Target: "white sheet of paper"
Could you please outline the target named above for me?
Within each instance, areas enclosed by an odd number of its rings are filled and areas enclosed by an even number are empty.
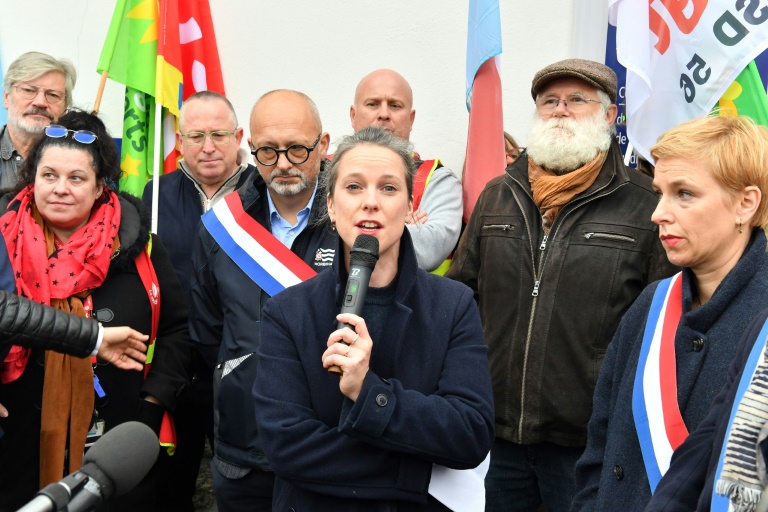
[[[428,492],[435,498],[454,512],[477,512],[485,509],[485,496],[484,479],[489,468],[490,452],[481,464],[474,469],[464,470],[455,470],[433,464],[432,474]]]

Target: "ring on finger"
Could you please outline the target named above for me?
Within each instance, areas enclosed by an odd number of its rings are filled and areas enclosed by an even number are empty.
[[[347,349],[344,355],[346,357],[348,357],[348,355],[352,347],[350,346],[352,345],[348,345],[347,348]]]
[[[359,338],[359,334],[356,334],[355,338],[348,344],[352,345],[356,343],[356,342]]]

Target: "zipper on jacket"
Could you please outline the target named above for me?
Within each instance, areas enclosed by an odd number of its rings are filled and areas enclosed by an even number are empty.
[[[539,290],[540,284],[543,277],[543,270],[547,255],[546,246],[548,240],[548,236],[546,233],[539,247],[540,251],[539,265],[538,270],[534,266],[534,288],[532,293],[533,299],[530,312],[529,321],[524,350],[523,370],[521,380],[520,403],[520,415],[518,427],[518,442],[522,444],[523,440],[522,434],[525,415],[525,404],[526,388],[527,366],[536,308],[538,300]],[[598,193],[609,186],[610,182],[601,189],[595,192],[595,194],[587,200],[568,210],[556,223],[556,228],[554,231],[550,230],[554,237],[567,216],[573,211],[597,199],[605,196],[615,191],[626,183],[621,183],[610,191],[602,194]],[[521,212],[525,211],[511,186],[507,183]],[[532,241],[531,233],[527,216],[523,214],[524,219],[530,240]],[[533,253],[533,245],[531,244],[531,251],[532,263],[536,263]],[[522,189],[525,190],[519,182],[515,180]],[[532,195],[528,194],[529,198],[533,201]]]
[[[631,243],[635,243],[636,239],[630,236],[612,233],[592,232],[583,233],[584,239],[606,239],[611,240],[622,241]]]
[[[487,224],[489,225],[484,225],[483,224],[482,229],[507,231],[513,229],[513,227],[509,224]]]

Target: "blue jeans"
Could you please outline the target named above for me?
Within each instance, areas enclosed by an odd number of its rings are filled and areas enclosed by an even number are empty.
[[[562,447],[547,442],[533,445],[521,445],[496,438],[491,454],[490,466],[485,480],[486,498],[486,512],[536,512],[543,503],[547,512],[568,512],[575,492],[574,470],[576,462],[584,451],[583,447],[576,448]]]

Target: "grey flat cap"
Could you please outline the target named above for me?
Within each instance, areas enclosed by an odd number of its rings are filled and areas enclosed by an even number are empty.
[[[570,77],[578,78],[593,86],[602,90],[608,94],[612,103],[616,103],[617,91],[617,76],[611,68],[599,62],[582,59],[567,59],[552,64],[537,72],[532,81],[531,93],[534,100],[541,89],[552,80]]]

